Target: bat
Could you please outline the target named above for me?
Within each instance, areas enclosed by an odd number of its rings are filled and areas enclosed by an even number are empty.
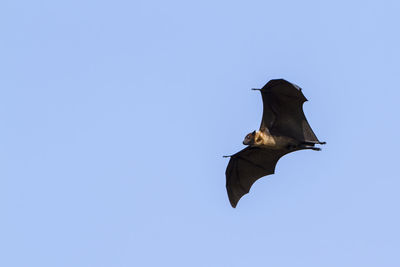
[[[274,174],[276,165],[279,159],[286,154],[303,149],[309,149],[317,151],[322,150],[315,144],[326,144],[326,142],[320,142],[313,131],[306,118],[303,111],[303,103],[307,101],[300,87],[283,79],[275,79],[269,81],[265,86],[260,89],[252,89],[261,91],[263,103],[263,112],[261,124],[259,130],[246,135],[243,143],[247,147],[233,155],[223,157],[230,157],[225,174],[226,174],[226,187],[230,203],[234,209],[241,197],[249,192],[251,187],[258,179],[267,175]]]

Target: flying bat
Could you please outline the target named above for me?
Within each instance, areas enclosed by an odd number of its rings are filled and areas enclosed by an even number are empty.
[[[261,91],[263,103],[263,112],[261,124],[259,130],[246,135],[243,144],[248,146],[232,156],[225,156],[230,158],[226,171],[226,185],[229,201],[234,209],[238,202],[243,195],[247,194],[255,181],[264,176],[274,174],[275,168],[278,161],[282,156],[292,152],[305,149],[309,149],[318,151],[321,150],[316,144],[325,144],[325,142],[320,142],[307,121],[303,111],[303,103],[307,101],[300,87],[283,79],[270,80],[262,89],[252,89]]]

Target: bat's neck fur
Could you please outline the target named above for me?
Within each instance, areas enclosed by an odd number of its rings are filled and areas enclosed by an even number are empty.
[[[294,141],[292,138],[281,136],[274,136],[264,131],[256,131],[254,135],[254,142],[251,146],[259,146],[279,149],[286,146]]]

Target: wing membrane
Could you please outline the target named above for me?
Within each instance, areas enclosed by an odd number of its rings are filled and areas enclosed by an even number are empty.
[[[307,100],[301,91],[301,88],[282,79],[269,81],[261,90],[263,102],[263,115],[260,129],[267,129],[272,135],[283,136],[287,136],[299,141],[312,142],[319,142],[304,114],[303,107],[303,103]]]
[[[274,173],[277,162],[282,156],[295,150],[275,150],[257,147],[248,147],[231,156],[231,157],[226,170],[226,186],[231,206],[235,208],[238,202],[241,197],[249,192],[252,185],[261,177]]]

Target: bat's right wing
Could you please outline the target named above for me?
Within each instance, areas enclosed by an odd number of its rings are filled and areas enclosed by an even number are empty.
[[[228,195],[231,205],[235,208],[240,198],[244,195],[248,193],[255,181],[264,176],[274,173],[276,164],[281,157],[286,154],[296,150],[289,150],[285,149],[279,150],[275,150],[257,147],[246,147],[246,148],[231,156],[229,163],[226,170],[226,186]]]

